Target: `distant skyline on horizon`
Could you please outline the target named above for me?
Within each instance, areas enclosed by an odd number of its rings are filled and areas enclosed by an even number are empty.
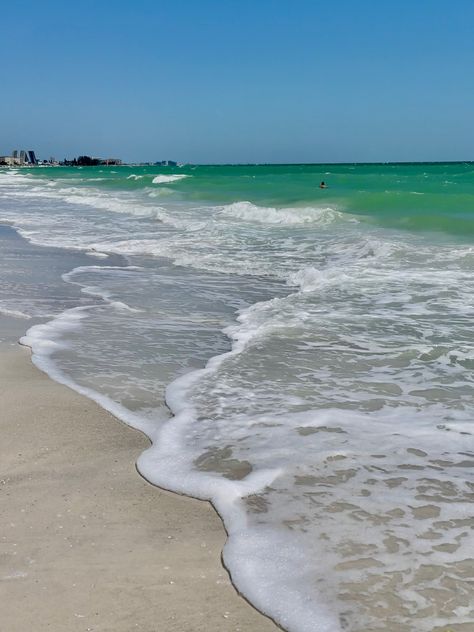
[[[108,167],[112,168],[134,166],[179,167],[213,166],[222,167],[281,166],[334,166],[357,165],[361,166],[368,165],[418,165],[423,164],[428,165],[457,164],[474,164],[474,159],[461,160],[429,160],[373,161],[350,161],[294,162],[201,162],[178,162],[169,165],[163,164],[164,161],[141,160],[133,161],[122,161],[118,164],[80,165],[64,164],[64,160],[58,160],[55,164],[49,165],[46,158],[40,157],[40,161],[45,161],[45,165],[40,163],[34,165],[26,163],[21,165],[14,165],[13,168],[23,168],[60,166],[84,168],[97,167],[103,168]],[[12,166],[4,165],[0,165],[0,167],[12,168]],[[65,161],[69,164],[73,159]],[[4,155],[1,151],[0,155]]]
[[[0,78],[5,98],[0,101],[0,156],[17,148],[34,149],[41,158],[72,158],[81,154],[120,158],[127,162],[153,162],[166,159],[195,164],[312,164],[424,162],[467,162],[474,161],[473,82],[474,44],[471,33],[474,20],[474,4],[468,0],[452,0],[448,11],[443,0],[421,0],[417,3],[338,0],[330,5],[316,0],[268,0],[233,2],[183,0],[175,6],[150,0],[104,2],[27,1],[3,6],[0,33],[5,52]]]

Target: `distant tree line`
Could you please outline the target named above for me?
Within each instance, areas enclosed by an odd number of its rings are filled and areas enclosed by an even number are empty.
[[[97,158],[93,158],[89,156],[84,155],[78,157],[71,160],[64,159],[64,165],[73,166],[97,166],[103,163],[103,161]]]
[[[83,166],[114,165],[121,165],[123,160],[116,158],[108,158],[104,159],[100,158],[93,158],[86,155],[82,155],[78,157],[71,160],[65,158],[62,164],[66,166]]]

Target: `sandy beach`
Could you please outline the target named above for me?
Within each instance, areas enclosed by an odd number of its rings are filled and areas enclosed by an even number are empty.
[[[226,536],[221,522],[210,504],[165,492],[147,483],[135,470],[135,460],[148,443],[145,437],[121,423],[93,402],[54,382],[32,365],[28,350],[19,347],[0,352],[0,399],[2,431],[0,484],[2,533],[1,538],[0,593],[2,628],[9,632],[78,631],[143,632],[166,631],[243,631],[268,632],[279,629],[237,594],[219,558]]]

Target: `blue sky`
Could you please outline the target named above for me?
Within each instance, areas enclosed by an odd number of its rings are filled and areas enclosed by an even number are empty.
[[[1,4],[0,37],[3,52],[0,68],[0,155],[16,148],[36,149],[39,156],[60,158],[83,154],[121,157],[128,161],[174,159],[185,162],[320,162],[474,159],[474,37],[474,3],[470,0],[332,0],[181,0],[177,2],[154,0],[120,1],[26,0]]]

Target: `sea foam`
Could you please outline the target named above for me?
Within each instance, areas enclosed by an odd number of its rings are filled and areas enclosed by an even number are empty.
[[[308,207],[282,208],[278,209],[270,207],[263,207],[255,205],[247,201],[241,201],[223,207],[222,213],[234,218],[252,222],[287,225],[312,223],[322,225],[326,225],[338,219],[344,218],[344,215],[339,212],[335,209],[330,207],[314,208]]]
[[[168,175],[158,175],[153,178],[152,182],[155,184],[163,184],[175,182],[186,178],[191,176],[185,174],[172,174]]]

